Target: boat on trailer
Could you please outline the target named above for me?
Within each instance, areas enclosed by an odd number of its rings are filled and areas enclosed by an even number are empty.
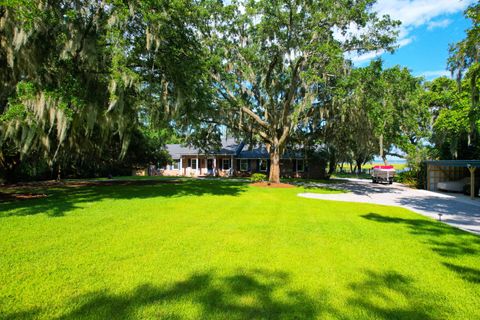
[[[372,182],[375,183],[385,183],[392,184],[395,174],[395,170],[393,166],[387,165],[383,165],[385,166],[375,166],[374,165],[371,177],[372,175]]]

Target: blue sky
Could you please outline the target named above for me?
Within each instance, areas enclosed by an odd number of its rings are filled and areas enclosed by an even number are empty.
[[[379,0],[375,6],[375,10],[381,13],[388,14],[393,18],[402,21],[398,43],[401,47],[393,54],[375,52],[358,57],[353,58],[356,66],[364,66],[374,57],[381,56],[387,67],[393,66],[398,64],[409,68],[415,75],[422,76],[429,80],[442,75],[449,75],[446,66],[449,44],[457,42],[465,38],[465,30],[470,26],[470,22],[463,17],[463,11],[475,0]]]
[[[465,38],[465,30],[470,26],[470,22],[463,17],[463,11],[476,0],[379,0],[373,9],[382,14],[388,14],[393,18],[402,22],[398,43],[400,47],[394,54],[374,52],[359,57],[357,56],[351,57],[356,66],[366,66],[372,58],[381,57],[384,61],[386,68],[397,64],[409,68],[415,76],[424,76],[427,81],[443,75],[450,76],[446,68],[449,44],[457,42]],[[387,157],[389,162],[401,160],[391,156]],[[382,161],[377,156],[374,161]]]

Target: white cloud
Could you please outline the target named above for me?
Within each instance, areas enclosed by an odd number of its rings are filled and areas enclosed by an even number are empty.
[[[427,24],[427,28],[428,30],[432,30],[438,28],[445,28],[452,23],[452,20],[448,19],[442,19],[444,20],[432,21]]]
[[[397,40],[397,44],[399,47],[400,48],[409,44],[414,40],[414,37],[409,37],[411,38],[406,38],[400,39],[398,42]]]
[[[426,25],[429,30],[437,28],[446,28],[452,21],[447,18],[440,20],[435,20],[440,17],[463,11],[476,0],[379,0],[372,8],[381,15],[389,14],[391,18],[402,22],[399,33],[397,44],[400,48],[409,44],[415,39],[411,34],[415,28]],[[369,53],[360,56],[352,54],[346,55],[356,64],[363,64],[376,57],[380,56],[385,51],[379,51],[375,52]]]
[[[435,70],[433,71],[425,71],[418,74],[420,76],[422,76],[429,80],[439,77],[445,76],[450,78],[451,77],[451,73],[449,71],[445,70]]]
[[[433,19],[439,16],[456,13],[464,10],[467,6],[476,0],[379,0],[374,6],[374,10],[382,14],[388,14],[394,19],[401,21],[404,28],[417,27],[428,23]]]
[[[372,9],[382,15],[388,14],[393,19],[401,21],[399,40],[400,44],[405,39],[409,37],[410,33],[416,28],[421,26],[426,25],[429,30],[436,28],[446,28],[452,21],[446,17],[442,20],[434,20],[439,17],[463,11],[476,0],[379,0]]]
[[[384,52],[384,50],[380,50],[378,51],[371,52],[364,54],[360,55],[354,54],[348,54],[346,58],[352,60],[353,63],[357,65],[362,64],[371,60],[383,54]]]
[[[351,53],[347,55],[347,58],[351,60],[354,64],[359,65],[365,64],[367,62],[381,55],[386,52],[383,50],[377,50],[379,51],[370,52],[365,54],[359,55],[354,54],[356,53]],[[400,47],[406,46],[412,42],[414,38],[410,38],[405,38],[397,42],[397,45]]]

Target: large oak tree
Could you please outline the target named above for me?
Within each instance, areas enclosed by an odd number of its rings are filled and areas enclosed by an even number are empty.
[[[379,18],[371,9],[374,0],[320,0],[316,1],[298,0],[283,1],[261,0],[233,1],[230,5],[219,6],[217,1],[212,6],[218,14],[210,14],[206,25],[210,27],[204,34],[205,43],[208,48],[212,63],[211,75],[216,91],[218,113],[229,127],[258,137],[265,143],[270,155],[271,164],[269,181],[278,182],[280,178],[280,160],[290,136],[307,120],[322,108],[321,92],[330,78],[340,76],[345,68],[344,54],[353,52],[362,53],[382,49],[391,50],[396,35],[395,27],[398,23],[386,16]]]

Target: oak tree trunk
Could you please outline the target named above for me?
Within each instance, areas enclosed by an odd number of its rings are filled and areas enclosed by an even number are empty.
[[[361,160],[357,160],[356,163],[357,163],[356,168],[357,166],[357,174],[361,174],[362,172],[362,162]]]
[[[269,178],[269,182],[275,183],[279,183],[280,181],[280,153],[277,147],[272,147],[270,151],[270,167]]]
[[[61,181],[61,166],[59,165],[58,164],[57,173],[56,181],[59,182]]]
[[[333,150],[330,154],[329,162],[329,166],[328,175],[332,175],[335,172],[337,164],[336,155],[334,151]],[[343,168],[343,165],[342,166]]]
[[[381,134],[379,138],[379,154],[382,159],[384,159],[384,155],[383,140],[383,134]]]

